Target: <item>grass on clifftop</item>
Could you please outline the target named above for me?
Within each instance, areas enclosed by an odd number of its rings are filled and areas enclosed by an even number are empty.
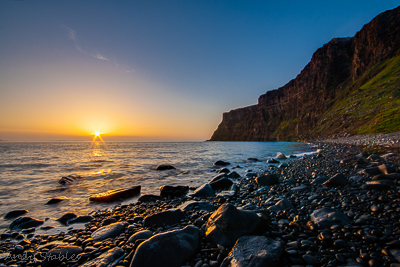
[[[400,131],[400,56],[398,56],[376,65],[368,71],[356,81],[347,86],[343,91],[342,96],[339,96],[331,108],[321,116],[322,118],[319,123],[317,132],[323,133],[325,132],[358,134],[377,133],[387,133],[396,131]],[[359,86],[360,82],[363,85]]]

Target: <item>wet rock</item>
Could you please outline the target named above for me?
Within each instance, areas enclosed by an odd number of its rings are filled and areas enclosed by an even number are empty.
[[[169,210],[153,214],[145,217],[143,223],[144,227],[151,227],[154,225],[160,226],[167,225],[173,225],[178,223],[183,219],[187,218],[186,214],[181,210],[179,209],[175,209],[177,210]]]
[[[98,229],[91,234],[91,237],[95,242],[104,240],[105,239],[110,238],[114,238],[118,236],[124,229],[128,224],[127,222],[117,222],[119,223],[115,223],[105,226],[104,226]]]
[[[239,173],[238,175],[238,173],[234,171],[228,174],[228,178],[235,179],[237,179],[241,177]]]
[[[90,222],[94,219],[93,217],[89,215],[84,215],[86,216],[79,216],[71,219],[67,221],[67,223],[68,225],[78,223],[86,223]]]
[[[4,219],[12,219],[18,217],[27,213],[28,213],[28,210],[14,210],[12,211],[11,211],[4,215]]]
[[[218,173],[226,173],[226,174],[230,172],[231,171],[227,168],[223,167],[224,168],[220,168],[218,171]]]
[[[282,153],[278,152],[276,156],[277,159],[287,159],[287,157]]]
[[[282,266],[281,261],[283,254],[284,250],[284,246],[281,242],[273,240],[263,236],[241,236],[237,241],[228,256],[224,260],[220,266],[221,267],[261,267],[266,266],[275,267]]]
[[[44,221],[36,219],[29,217],[19,217],[12,222],[9,227],[12,230],[18,230],[27,229],[32,227],[36,227],[41,225],[45,222]]]
[[[362,187],[363,190],[389,190],[393,186],[393,182],[389,180],[376,180],[372,181],[367,181]]]
[[[400,173],[392,173],[390,174],[380,174],[373,177],[372,180],[399,180],[400,178]]]
[[[249,158],[245,161],[250,162],[257,162],[260,161],[256,158]]]
[[[129,239],[128,238],[128,243],[130,243],[135,244],[136,240],[142,239],[146,239],[146,240],[150,238],[153,234],[153,232],[149,230],[143,230],[141,231],[134,233],[136,234],[131,235]]]
[[[215,210],[214,204],[204,201],[188,201],[178,206],[177,210],[178,209],[179,209],[183,211],[196,210],[200,210],[211,211]]]
[[[90,197],[89,198],[90,201],[99,202],[111,202],[132,197],[136,195],[140,194],[141,186],[133,186],[133,187],[126,189],[122,189],[110,190],[102,193],[96,194]]]
[[[215,192],[215,190],[219,190],[226,189],[231,187],[233,183],[229,178],[227,178],[226,174],[220,174],[212,179],[209,183],[209,184],[212,188]]]
[[[187,186],[172,186],[164,185],[160,187],[160,196],[165,197],[169,197],[167,196],[174,197],[181,197],[187,194],[189,187]]]
[[[219,209],[212,214],[208,220],[206,226],[206,238],[210,241],[216,244],[220,244],[224,246],[229,246],[234,244],[238,238],[244,235],[256,233],[257,232],[268,226],[268,218],[252,211],[239,210],[232,204],[224,203],[226,204],[221,205]]]
[[[74,213],[67,213],[65,214],[56,220],[57,221],[58,221],[62,224],[67,225],[67,222],[72,219],[77,217],[78,216]]]
[[[92,260],[80,266],[83,267],[94,267],[92,266],[101,267],[105,267],[109,266],[115,261],[124,255],[124,250],[118,247],[115,247],[103,253],[99,256]]]
[[[175,267],[184,265],[184,263],[190,259],[198,248],[199,244],[199,239],[200,232],[198,228],[193,226],[186,226],[184,229],[171,231],[155,235],[141,244],[136,250],[130,265],[130,267],[150,267],[154,266]]]
[[[46,203],[46,205],[50,205],[59,203],[67,199],[67,198],[56,197],[51,199]]]
[[[303,254],[303,259],[307,264],[315,266],[319,266],[320,265],[320,261],[315,257],[311,255],[305,254],[304,256]]]
[[[324,181],[323,185],[336,187],[337,186],[342,186],[347,184],[348,182],[346,176],[342,174],[335,174],[335,175],[325,182]]]
[[[254,194],[256,194],[256,195],[265,193],[271,190],[271,187],[269,186],[265,186],[255,191]]]
[[[302,186],[294,187],[290,189],[290,191],[295,193],[296,192],[300,192],[309,191],[312,189],[309,186],[303,185]]]
[[[210,197],[214,195],[214,191],[211,186],[207,183],[202,185],[198,188],[192,193],[189,195],[192,197]]]
[[[174,166],[170,165],[158,165],[156,168],[157,171],[161,171],[166,170],[176,169]]]
[[[371,177],[381,174],[382,174],[379,168],[377,167],[369,167],[371,168],[367,168],[361,171],[360,174],[363,174],[368,176]]]
[[[141,202],[153,202],[158,200],[162,200],[162,197],[157,195],[147,194],[146,195],[142,195],[144,196],[139,197],[138,201]]]
[[[310,217],[313,222],[318,225],[318,227],[322,229],[331,227],[333,225],[338,225],[342,226],[351,224],[351,220],[344,214],[340,211],[330,208],[326,207],[313,211]]]
[[[63,184],[62,185],[73,183],[75,180],[83,178],[81,176],[77,175],[69,175],[64,177],[63,177],[59,180],[59,184]]]
[[[326,176],[322,175],[317,177],[310,183],[313,184],[321,185],[330,179]]]
[[[82,248],[78,246],[74,246],[70,245],[72,246],[55,246],[57,247],[51,249],[45,256],[45,257],[42,261],[42,267],[50,267],[59,266],[62,262],[73,261],[78,261],[80,257],[79,255],[82,251]]]
[[[281,163],[277,160],[272,158],[269,159],[265,162],[270,163]]]
[[[277,174],[264,174],[266,175],[262,175],[256,178],[256,182],[260,188],[261,187],[277,184],[279,183],[279,175]]]
[[[227,162],[221,160],[219,160],[213,163],[214,166],[224,166],[231,165],[229,164],[231,163]]]
[[[268,210],[276,212],[282,210],[286,210],[295,209],[293,205],[286,199],[281,199],[283,200],[279,200],[275,205],[268,208]]]

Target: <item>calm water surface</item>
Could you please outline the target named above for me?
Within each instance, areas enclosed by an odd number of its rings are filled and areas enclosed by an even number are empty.
[[[0,143],[0,233],[5,231],[11,221],[4,220],[3,216],[9,211],[17,209],[26,209],[30,212],[26,215],[39,219],[51,218],[45,224],[60,228],[59,224],[53,220],[68,212],[74,212],[79,215],[84,215],[96,210],[114,207],[118,202],[111,204],[99,204],[89,202],[88,197],[93,194],[109,190],[141,185],[141,194],[159,194],[159,185],[179,185],[198,186],[208,181],[216,174],[212,163],[218,160],[222,160],[231,162],[230,168],[238,165],[242,167],[234,170],[243,175],[246,169],[259,171],[267,168],[266,159],[276,156],[277,152],[300,155],[312,152],[313,148],[303,143],[277,142],[206,142],[184,143],[145,143],[123,142],[92,143],[88,142],[41,142],[39,143]],[[72,173],[83,177],[69,185],[60,185],[58,182],[62,176],[72,175]],[[66,201],[53,205],[44,205],[52,197],[67,197]],[[177,170],[163,171],[154,170],[160,164],[172,164]],[[258,158],[261,162],[247,163],[246,159],[251,157]],[[136,202],[137,197],[123,201],[124,204]]]

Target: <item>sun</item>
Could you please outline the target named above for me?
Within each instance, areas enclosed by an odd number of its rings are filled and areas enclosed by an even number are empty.
[[[101,135],[100,131],[96,130],[94,134],[96,139],[96,137],[100,137],[100,133]]]

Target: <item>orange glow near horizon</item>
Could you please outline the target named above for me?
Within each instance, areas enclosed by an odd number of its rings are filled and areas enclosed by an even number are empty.
[[[101,136],[101,134],[99,130],[94,130],[96,131],[92,134],[94,135],[91,145],[92,146],[94,145],[97,139],[98,138],[102,143],[105,147],[107,150],[108,148],[105,142]]]

